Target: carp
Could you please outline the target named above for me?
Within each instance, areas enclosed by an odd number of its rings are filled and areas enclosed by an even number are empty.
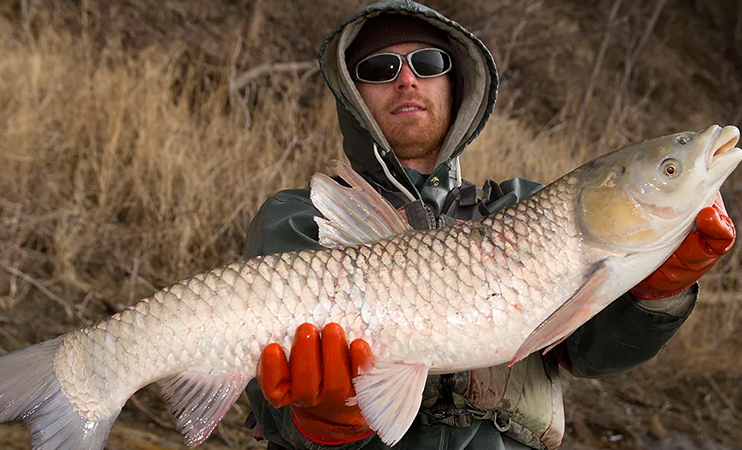
[[[315,174],[311,184],[311,199],[325,217],[317,218],[324,249],[279,253],[236,262],[180,281],[98,323],[0,357],[0,422],[22,420],[31,434],[33,449],[103,450],[110,428],[127,399],[143,386],[157,381],[189,446],[202,444],[254,376],[262,348],[276,341],[289,352],[296,327],[308,321],[320,328],[330,322],[341,324],[350,339],[363,338],[369,342],[376,360],[355,379],[356,401],[371,428],[390,446],[399,441],[412,423],[420,406],[423,389],[428,373],[447,373],[511,363],[558,343],[657,268],[674,252],[691,230],[699,210],[712,204],[719,188],[742,160],[738,128],[713,126],[703,131],[675,134],[624,147],[585,164],[513,206],[483,218],[433,230],[412,230],[393,208],[347,166],[337,162],[334,169],[351,187],[342,186],[325,174]]]

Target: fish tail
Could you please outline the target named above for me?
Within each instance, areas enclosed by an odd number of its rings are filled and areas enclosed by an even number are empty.
[[[59,381],[53,371],[53,360],[55,352],[62,342],[62,337],[0,356],[0,422],[21,420],[30,432],[33,450],[102,450],[111,428],[120,410],[108,417],[95,421],[91,421],[79,416],[66,396],[60,389]]]

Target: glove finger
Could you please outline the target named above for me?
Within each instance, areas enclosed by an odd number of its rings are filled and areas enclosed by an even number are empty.
[[[322,367],[320,337],[317,328],[313,325],[306,323],[298,326],[290,356],[291,397],[292,403],[307,407],[315,406],[317,404],[322,378],[321,365]]]
[[[364,339],[355,339],[350,346],[350,356],[352,373],[353,379],[368,370],[373,365],[374,357],[369,345]],[[353,386],[351,386],[351,392],[348,396],[354,396],[355,392]]]
[[[734,242],[736,231],[731,219],[716,208],[712,206],[701,210],[695,220],[696,227],[698,232],[713,252],[720,256],[730,250]]]
[[[257,370],[257,380],[266,398],[274,407],[279,408],[290,403],[290,381],[289,368],[283,348],[279,345],[275,343],[271,343],[262,351]]]
[[[706,266],[713,260],[718,259],[719,255],[709,247],[706,240],[702,237],[700,233],[694,231],[690,233],[671,257],[662,266],[662,268],[668,268],[678,272],[689,271],[694,271]]]
[[[351,381],[350,358],[348,346],[344,331],[340,325],[336,323],[330,323],[322,329],[322,346],[323,376],[322,389],[320,395],[320,402],[329,402],[344,403],[351,388]]]

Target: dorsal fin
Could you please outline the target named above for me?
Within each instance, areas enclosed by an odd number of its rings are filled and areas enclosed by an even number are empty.
[[[332,170],[351,186],[344,187],[325,174],[317,173],[313,176],[310,185],[312,202],[325,218],[314,218],[319,227],[320,244],[330,248],[374,242],[411,230],[405,219],[375,189],[350,167],[341,161],[333,160],[328,166]]]
[[[171,406],[171,410],[175,418],[176,426],[184,436],[188,446],[196,446],[205,441],[245,388],[249,380],[240,375],[212,375],[195,372],[186,372],[180,375],[159,381],[158,384],[162,394]]]

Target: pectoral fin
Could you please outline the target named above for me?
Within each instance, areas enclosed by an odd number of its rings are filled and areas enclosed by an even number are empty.
[[[374,430],[385,444],[392,446],[398,442],[408,430],[417,415],[422,399],[422,395],[428,372],[428,368],[425,364],[376,363],[373,367],[358,377],[354,379],[354,386],[357,394],[356,399],[362,413],[370,428]]]
[[[540,324],[536,328],[523,343],[513,357],[509,364],[510,366],[537,350],[547,347],[545,353],[557,345],[611,302],[616,299],[606,295],[604,288],[612,275],[612,268],[603,261],[596,264],[579,290],[566,302],[562,305]]]

